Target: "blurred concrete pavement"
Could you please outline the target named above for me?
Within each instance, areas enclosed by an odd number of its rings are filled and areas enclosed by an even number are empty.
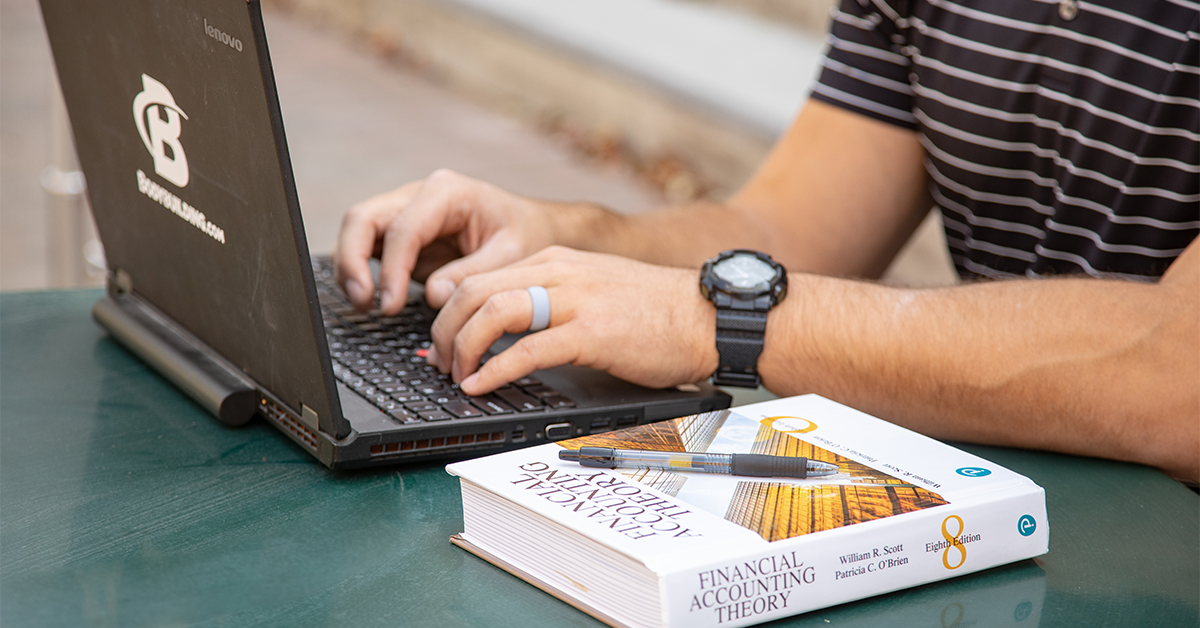
[[[316,252],[330,252],[343,212],[353,203],[445,167],[493,182],[519,193],[562,200],[587,199],[625,211],[642,211],[662,202],[662,196],[650,186],[615,168],[598,167],[573,156],[568,146],[438,87],[414,72],[407,72],[288,14],[267,8],[264,17],[310,249]],[[54,115],[61,102],[37,0],[1,0],[0,12],[0,290],[27,290],[63,285],[51,276],[51,253],[57,237],[48,211],[53,200],[42,187],[42,175],[61,141],[54,138]]]

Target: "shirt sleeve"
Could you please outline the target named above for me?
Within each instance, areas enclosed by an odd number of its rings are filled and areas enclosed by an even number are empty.
[[[908,27],[907,10],[908,0],[843,0],[833,14],[833,19],[821,72],[811,94],[812,98],[888,123],[911,129],[917,128],[913,112],[913,93],[909,79],[911,60],[904,52],[907,41],[906,32]]]

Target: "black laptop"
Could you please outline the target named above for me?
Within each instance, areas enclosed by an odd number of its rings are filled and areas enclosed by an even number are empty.
[[[730,396],[706,384],[663,390],[646,389],[585,368],[563,367],[541,371],[486,396],[469,398],[424,361],[433,313],[425,304],[417,287],[400,317],[354,311],[333,284],[328,260],[314,259],[308,253],[258,1],[237,0],[41,0],[41,4],[92,207],[109,266],[108,291],[92,310],[96,319],[113,336],[226,424],[239,426],[259,414],[329,467],[340,468],[475,455],[729,407]]]

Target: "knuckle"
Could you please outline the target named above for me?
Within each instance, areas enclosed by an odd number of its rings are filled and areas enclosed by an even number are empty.
[[[371,212],[371,207],[365,202],[361,202],[353,205],[346,211],[342,218],[342,227],[352,226],[367,220]]]
[[[430,329],[430,336],[436,341],[444,336],[447,324],[441,316],[437,316],[431,324]]]
[[[470,357],[473,344],[464,334],[461,334],[454,339],[452,347],[453,360],[455,364],[466,364]]]
[[[531,335],[512,345],[506,353],[511,352],[511,362],[521,366],[536,364],[539,343],[535,336]]]
[[[445,168],[440,168],[433,171],[426,179],[426,184],[435,186],[452,184],[461,181],[464,177],[451,169]]]
[[[555,259],[567,257],[573,250],[569,248],[561,245],[554,244],[547,247],[544,250],[547,256]]]
[[[458,283],[457,290],[461,292],[467,299],[472,299],[486,288],[486,283],[477,275],[471,275],[464,278]]]
[[[489,296],[481,308],[484,315],[490,318],[501,316],[511,309],[513,303],[512,292],[501,292]]]

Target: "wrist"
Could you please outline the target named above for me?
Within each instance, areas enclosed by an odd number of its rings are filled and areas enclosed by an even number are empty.
[[[686,378],[686,382],[697,382],[709,379],[720,365],[720,357],[716,344],[716,311],[712,303],[703,297],[697,289],[695,271],[690,269],[678,269],[678,278],[676,285],[680,287],[675,307],[672,315],[680,318],[671,322],[676,328],[689,330],[686,345],[690,358],[688,362],[693,368]]]
[[[546,213],[554,244],[578,250],[615,254],[629,257],[619,244],[624,240],[624,217],[598,204],[586,203],[550,203]]]
[[[728,250],[705,262],[701,270],[699,287],[701,294],[715,309],[715,341],[719,364],[713,376],[713,383],[719,385],[754,388],[762,384],[758,369],[758,361],[764,346],[769,314],[773,308],[784,300],[788,291],[787,276],[784,268],[765,253],[744,249]]]
[[[804,294],[804,298],[787,299],[774,308],[765,334],[763,351],[759,358],[758,367],[763,387],[778,395],[783,396],[815,392],[811,371],[821,362],[815,355],[815,347],[812,341],[812,327],[808,322],[809,300],[819,297],[815,294],[810,275],[802,273],[788,273],[789,287],[794,294]]]

